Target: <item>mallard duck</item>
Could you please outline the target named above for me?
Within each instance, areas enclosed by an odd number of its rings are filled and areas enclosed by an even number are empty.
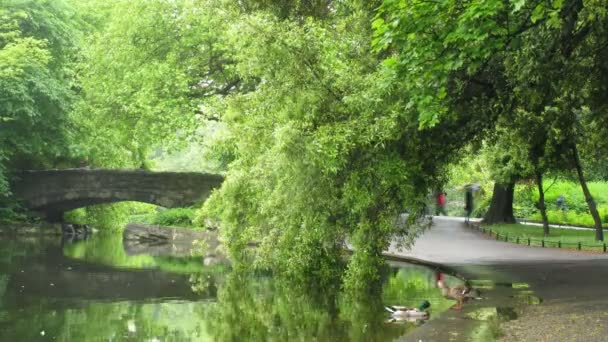
[[[420,305],[418,308],[413,308],[402,306],[385,306],[386,310],[391,313],[391,318],[388,322],[403,321],[414,321],[425,320],[429,318],[429,314],[427,310],[430,306],[429,302],[425,300]]]
[[[436,275],[437,277],[437,286],[441,291],[442,295],[446,298],[452,299],[458,302],[456,306],[452,308],[459,311],[462,307],[462,306],[467,299],[479,299],[479,291],[468,286],[464,284],[461,284],[452,286],[448,286],[445,284],[443,274],[438,272]]]

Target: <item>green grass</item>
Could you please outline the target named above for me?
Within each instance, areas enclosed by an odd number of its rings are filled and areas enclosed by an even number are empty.
[[[547,208],[548,219],[551,224],[560,224],[593,227],[594,223],[593,219],[588,211],[588,207],[580,186],[577,182],[562,180],[554,181],[549,179],[544,181],[545,195],[545,205]],[[535,207],[539,197],[536,187],[531,184],[519,184],[516,189],[514,201],[514,208],[516,216],[525,218],[527,220],[541,222],[541,216],[539,210]],[[608,224],[608,182],[589,182],[588,185],[598,207],[598,211],[603,224]],[[564,195],[568,210],[563,212],[557,207],[556,203],[557,199],[560,195]]]
[[[568,211],[564,211],[552,209],[548,209],[547,212],[548,220],[550,224],[557,224],[590,227],[594,227],[594,221],[592,217],[589,213],[585,212],[582,213],[569,210]],[[604,227],[608,222],[608,206],[604,205],[599,205],[597,209]],[[542,218],[540,212],[537,212],[525,217],[526,220],[536,222],[542,222]]]
[[[557,224],[590,227],[594,227],[594,222],[589,210],[579,183],[570,180],[560,179],[556,180],[549,178],[543,182],[545,193],[545,204],[550,224]],[[518,183],[515,189],[513,206],[516,217],[533,222],[541,222],[541,215],[538,209],[538,190],[532,181]],[[463,182],[455,182],[446,186],[448,216],[464,216],[464,199]],[[587,183],[597,205],[598,212],[604,226],[608,226],[608,182],[602,181],[596,181]],[[475,208],[473,212],[473,217],[483,217],[489,206],[492,194],[492,188],[487,184],[484,189],[476,194],[474,202]],[[563,211],[557,207],[557,200],[560,195],[564,196],[567,210]],[[434,199],[430,195],[427,204],[434,212]]]
[[[129,221],[133,223],[147,224],[151,224],[165,226],[172,226],[188,228],[198,228],[193,222],[195,211],[193,208],[172,208],[160,211],[156,211],[149,213],[142,213],[134,214],[129,217]]]
[[[603,251],[603,243],[595,240],[595,230],[579,230],[551,228],[549,237],[544,237],[542,227],[538,226],[533,226],[518,224],[498,224],[494,225],[484,225],[481,227],[491,231],[493,237],[499,234],[499,240],[505,241],[506,238],[510,242],[516,242],[519,237],[519,244],[528,244],[528,238],[530,238],[530,244],[534,246],[541,246],[544,239],[546,247],[558,247],[561,242],[561,248],[577,249],[580,241],[582,250]]]

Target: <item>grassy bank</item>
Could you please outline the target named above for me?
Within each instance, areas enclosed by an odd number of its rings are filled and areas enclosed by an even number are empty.
[[[550,228],[550,236],[544,237],[542,227],[517,224],[498,224],[496,225],[483,225],[482,228],[487,233],[499,240],[518,243],[527,245],[529,239],[530,245],[537,246],[553,247],[573,249],[578,249],[580,244],[581,250],[599,251],[603,251],[603,243],[595,240],[595,232],[592,230],[578,230],[554,228]]]

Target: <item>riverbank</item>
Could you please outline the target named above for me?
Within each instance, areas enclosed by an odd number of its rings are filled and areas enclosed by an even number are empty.
[[[37,235],[58,236],[62,235],[62,231],[61,224],[55,223],[39,222],[41,223],[0,223],[0,235],[8,235],[12,236],[17,235]]]

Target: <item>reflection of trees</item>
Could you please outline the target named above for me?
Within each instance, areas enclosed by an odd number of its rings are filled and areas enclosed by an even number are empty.
[[[23,258],[30,258],[37,257],[44,254],[48,248],[55,248],[55,245],[59,246],[59,242],[55,239],[42,236],[44,237],[20,237],[17,239],[4,239],[0,240],[0,267],[5,270],[14,268]]]
[[[203,267],[202,257],[183,257],[161,256],[154,256],[146,254],[130,255],[126,253],[123,247],[123,241],[122,234],[114,233],[95,234],[91,239],[85,240],[64,246],[63,252],[66,257],[83,261],[115,267],[140,269],[144,268],[146,269],[157,268],[167,272],[188,274],[201,272],[214,273],[221,273],[225,271],[226,266],[220,264],[210,267]]]
[[[383,309],[383,304],[395,304],[417,306],[424,298],[432,303],[432,317],[452,305],[452,301],[445,300],[435,286],[434,271],[420,266],[403,267],[386,274],[384,285],[372,287],[378,289],[361,296],[340,293],[338,283],[331,286],[314,286],[315,280],[307,279],[304,286],[269,276],[235,271],[225,274],[226,269],[209,267],[180,258],[153,257],[148,255],[130,256],[123,251],[121,236],[105,235],[65,247],[62,254],[75,259],[114,266],[131,267],[144,266],[190,274],[190,288],[199,295],[189,297],[180,292],[179,298],[206,298],[212,301],[168,301],[162,297],[158,303],[136,301],[105,302],[85,301],[76,297],[60,299],[42,298],[33,292],[31,283],[25,285],[31,290],[21,293],[19,286],[9,287],[2,299],[0,317],[0,340],[12,341],[38,339],[41,331],[59,341],[102,340],[149,340],[155,338],[163,340],[271,341],[296,340],[325,340],[384,341],[406,334],[415,324],[392,325],[385,322],[389,315]],[[64,291],[58,280],[28,269],[22,277],[31,274],[42,275],[40,279],[54,282],[53,291]],[[147,288],[163,285],[155,278],[150,278]],[[50,291],[46,282],[39,292],[48,298]],[[119,291],[113,281],[108,287],[108,291]],[[70,274],[84,271],[77,268],[65,272]],[[141,278],[146,272],[142,271],[132,275]],[[46,263],[36,262],[41,267],[45,267]],[[81,275],[93,279],[85,272]],[[140,290],[146,285],[137,285]],[[457,280],[448,278],[449,283]]]
[[[97,303],[88,303],[79,307],[66,307],[59,303],[45,300],[36,305],[26,307],[21,310],[13,310],[5,323],[0,318],[0,341],[25,341],[41,339],[41,331],[45,331],[45,338],[61,341],[76,341],[151,340],[155,338],[165,341],[199,341],[210,340],[206,333],[204,323],[201,319],[201,302],[133,303],[129,302]]]
[[[64,255],[71,258],[104,265],[120,267],[145,268],[150,268],[156,266],[153,257],[146,255],[139,255],[131,256],[126,254],[123,247],[123,239],[122,234],[114,233],[104,233],[95,235],[90,239],[78,242],[64,246]]]
[[[383,297],[385,303],[389,303],[402,305],[416,307],[424,300],[428,300],[431,304],[431,310],[432,316],[449,308],[455,304],[455,301],[446,299],[442,296],[441,292],[436,286],[435,272],[428,268],[421,266],[411,265],[409,266],[400,268],[393,274],[389,278],[384,288]],[[448,285],[452,285],[459,281],[456,277],[445,276],[445,280]]]
[[[334,340],[343,329],[332,324],[336,321],[335,309],[318,305],[319,301],[309,297],[297,290],[297,287],[292,290],[280,282],[268,277],[257,277],[239,272],[232,272],[226,279],[223,285],[218,291],[218,304],[209,308],[207,323],[210,334],[218,341],[238,341],[242,340],[259,341],[286,340]]]
[[[207,307],[205,316],[208,330],[214,340],[223,341],[252,340],[250,341],[318,340],[385,341],[402,335],[415,326],[411,324],[393,325],[386,323],[387,315],[383,308],[383,293],[379,291],[368,293],[364,296],[352,296],[334,291],[315,291],[308,287],[296,286],[292,282],[265,276],[256,276],[242,272],[231,272],[218,290],[218,304]],[[450,302],[443,299],[438,289],[431,287],[432,283],[420,281],[427,278],[427,272],[432,275],[430,270],[416,268],[403,273],[398,272],[390,276],[388,282],[384,287],[384,298],[390,298],[394,296],[412,294],[415,298],[401,298],[400,301],[392,304],[417,302],[419,296],[426,295],[429,300],[437,304],[439,310],[449,307]],[[411,282],[401,280],[406,275],[411,278]]]

